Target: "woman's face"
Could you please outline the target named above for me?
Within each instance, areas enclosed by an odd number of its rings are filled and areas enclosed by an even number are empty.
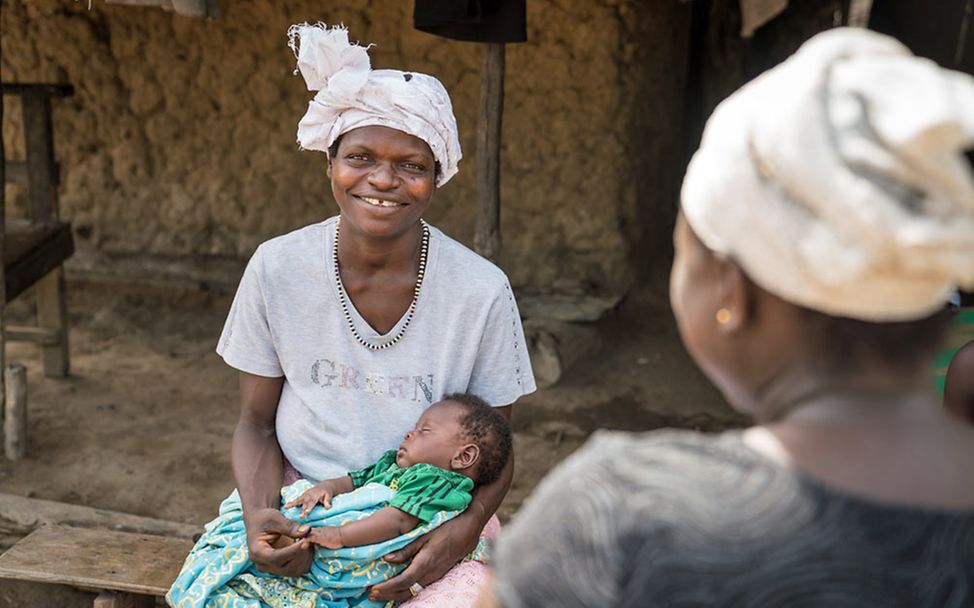
[[[435,188],[435,159],[429,146],[424,141],[398,130],[381,126],[367,126],[351,130],[342,135],[336,155],[329,160],[329,174],[335,199],[341,211],[343,226],[373,236],[397,236],[414,227],[429,205]]]
[[[706,351],[710,341],[708,335],[709,317],[715,313],[716,308],[708,296],[712,289],[709,284],[714,278],[709,268],[709,253],[692,232],[681,212],[678,216],[674,232],[674,256],[670,279],[670,295],[671,305],[683,342],[696,361],[700,364],[701,351]]]
[[[699,367],[737,409],[749,412],[752,406],[749,391],[745,386],[742,360],[748,356],[742,349],[740,338],[734,340],[726,327],[717,321],[717,312],[725,305],[726,287],[721,266],[715,255],[702,244],[693,232],[681,213],[674,231],[674,258],[670,280],[670,299],[681,337],[688,351]]]

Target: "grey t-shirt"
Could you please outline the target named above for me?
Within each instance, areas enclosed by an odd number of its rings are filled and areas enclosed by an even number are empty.
[[[255,375],[285,378],[276,418],[277,438],[284,454],[297,470],[312,481],[339,476],[376,461],[385,451],[394,448],[427,407],[451,392],[472,392],[495,406],[505,406],[536,389],[517,308],[506,275],[498,268],[432,226],[426,272],[413,318],[400,342],[385,350],[371,350],[355,341],[343,313],[333,269],[333,247],[336,217],[265,242],[256,250],[242,278],[216,352],[232,367]],[[393,339],[406,317],[384,336],[378,335],[348,302],[359,335],[375,344]]]
[[[882,504],[841,493],[764,458],[746,446],[737,432],[713,437],[694,433],[669,431],[644,434],[601,433],[547,477],[503,533],[496,551],[497,592],[502,606],[513,608],[558,606],[564,608],[617,606],[622,607],[890,607],[969,608],[974,605],[974,511],[939,511]]]

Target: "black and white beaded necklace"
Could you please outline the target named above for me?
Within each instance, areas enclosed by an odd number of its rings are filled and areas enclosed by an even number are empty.
[[[339,293],[340,302],[348,327],[356,341],[371,350],[382,350],[393,346],[400,341],[408,328],[414,315],[425,273],[430,236],[429,225],[421,218],[422,232],[419,266],[413,297],[406,314],[406,319],[399,331],[390,341],[380,344],[370,342],[362,337],[357,330],[351,315],[350,306],[350,299],[347,294],[340,276],[338,256],[338,244],[340,224],[340,220],[336,221],[333,249],[334,267],[334,275]]]

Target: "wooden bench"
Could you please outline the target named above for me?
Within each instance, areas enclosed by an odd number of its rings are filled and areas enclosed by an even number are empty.
[[[149,608],[155,605],[155,598],[164,596],[175,579],[193,543],[187,539],[121,532],[95,528],[74,528],[55,525],[44,525],[19,541],[0,557],[0,578],[65,585],[100,592],[94,603],[95,608]]]

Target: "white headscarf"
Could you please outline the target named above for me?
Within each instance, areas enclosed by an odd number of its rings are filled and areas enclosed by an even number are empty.
[[[974,142],[974,78],[913,56],[907,48],[891,38],[861,29],[841,28],[817,35],[786,61],[746,85],[718,106],[706,125],[701,146],[690,163],[682,188],[682,206],[688,222],[707,247],[733,256],[755,282],[788,301],[829,314],[872,321],[908,320],[924,317],[943,307],[953,287],[974,287],[974,177],[961,152]]]
[[[304,23],[291,26],[288,31],[289,43],[297,59],[297,67],[304,78],[309,91],[317,91],[298,127],[297,140],[302,148],[327,152],[329,147],[344,133],[359,127],[377,125],[390,127],[418,137],[429,145],[441,169],[436,183],[440,187],[456,174],[462,157],[456,121],[448,93],[436,78],[421,73],[371,69],[367,48],[349,43],[347,30],[340,26],[329,28],[323,23],[312,25]]]

